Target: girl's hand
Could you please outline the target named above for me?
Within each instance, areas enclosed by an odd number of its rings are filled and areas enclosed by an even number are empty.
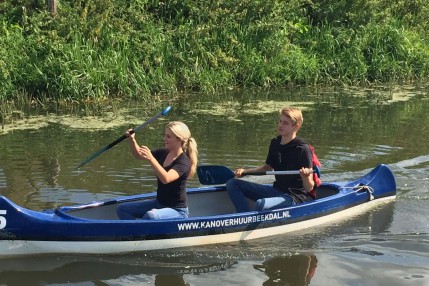
[[[142,159],[144,159],[150,162],[153,160],[154,160],[154,158],[150,149],[146,146],[142,145],[138,150],[138,152]]]
[[[124,135],[129,138],[135,138],[135,134],[134,132],[130,133],[130,132],[134,130],[130,128],[130,129],[127,130]]]

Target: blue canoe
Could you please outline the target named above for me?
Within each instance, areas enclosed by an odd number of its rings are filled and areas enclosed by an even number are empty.
[[[86,204],[60,207],[51,210],[35,211],[20,207],[2,195],[0,199],[0,258],[9,256],[53,253],[108,254],[132,252],[241,241],[282,234],[317,226],[362,213],[377,204],[396,198],[396,185],[394,175],[386,165],[379,165],[365,175],[355,180],[343,182],[325,182],[319,188],[316,200],[286,208],[240,213],[235,213],[224,186],[210,186],[188,189],[189,218],[183,219],[150,221],[146,220],[119,220],[116,215],[116,207],[123,202],[142,200],[155,197],[155,193],[123,197],[111,200],[97,201]]]

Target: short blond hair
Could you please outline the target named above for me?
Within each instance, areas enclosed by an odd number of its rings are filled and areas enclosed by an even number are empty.
[[[282,115],[287,117],[291,119],[294,125],[298,125],[302,126],[303,122],[303,117],[301,109],[300,109],[296,107],[284,107],[279,111],[279,115]]]

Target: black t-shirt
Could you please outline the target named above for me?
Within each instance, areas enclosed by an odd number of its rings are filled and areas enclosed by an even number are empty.
[[[281,136],[272,139],[270,145],[266,161],[266,164],[270,165],[275,171],[298,170],[304,167],[309,168],[313,168],[311,151],[308,144],[303,140],[297,137],[288,143],[286,144],[280,144],[281,140]],[[300,175],[275,175],[275,181],[273,185],[274,187],[284,193],[291,195],[297,203],[303,202],[309,199],[309,197],[304,188]]]
[[[170,169],[174,169],[179,174],[179,178],[176,180],[167,184],[164,184],[157,178],[158,187],[157,192],[157,199],[159,203],[167,207],[174,208],[187,208],[186,183],[190,172],[191,164],[189,159],[184,152],[169,165],[163,168],[168,172]],[[153,155],[162,167],[169,152],[167,148],[162,148],[151,151]]]

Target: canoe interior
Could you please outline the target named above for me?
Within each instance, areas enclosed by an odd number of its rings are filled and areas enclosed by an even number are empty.
[[[204,191],[192,192],[194,191],[188,192],[189,217],[212,216],[234,213],[235,211],[234,207],[224,187],[217,187]],[[56,209],[55,213],[61,216],[73,217],[85,219],[110,220],[117,220],[116,209],[121,202],[122,201],[111,201],[104,204],[91,206],[84,208],[70,209],[66,207]],[[325,186],[323,185],[318,188],[316,199],[321,199],[338,194],[339,190],[337,187],[329,185]],[[154,198],[150,196],[147,196],[139,200],[149,199]],[[253,206],[254,202],[249,200],[250,206]],[[139,199],[136,199],[132,201],[138,201]]]

